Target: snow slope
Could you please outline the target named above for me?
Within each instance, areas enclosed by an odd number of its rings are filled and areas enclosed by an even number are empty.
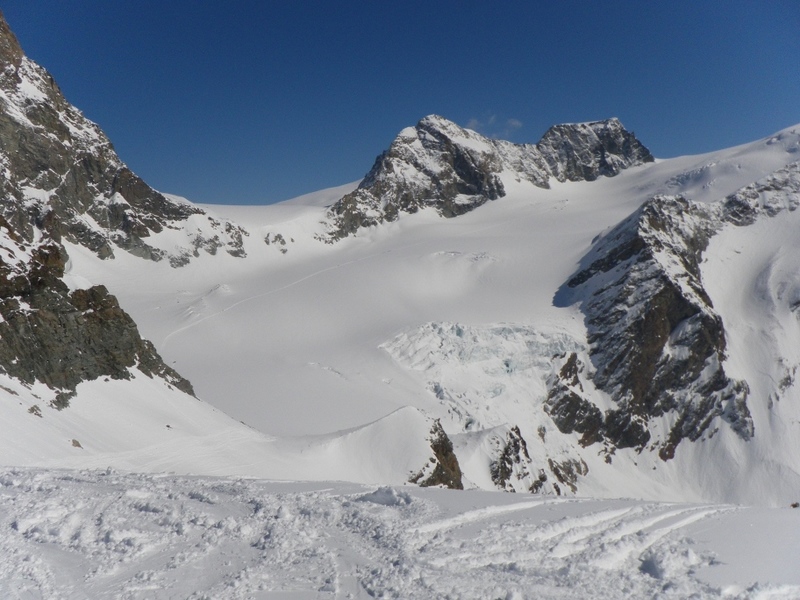
[[[579,304],[558,307],[553,295],[573,275],[597,236],[609,230],[655,193],[682,194],[698,202],[715,202],[797,159],[800,128],[789,128],[761,141],[705,155],[658,161],[590,182],[553,182],[547,190],[503,173],[506,196],[452,220],[425,209],[331,244],[319,243],[324,206],[353,186],[266,207],[205,207],[213,218],[233,220],[250,234],[242,239],[247,257],[201,255],[179,269],[120,253],[113,261],[101,261],[84,248],[69,244],[72,282],[103,282],[117,296],[168,363],[193,382],[198,397],[257,430],[274,437],[319,436],[375,422],[408,405],[442,421],[448,434],[461,435],[458,453],[473,464],[491,464],[485,432],[496,427],[519,426],[536,469],[550,460],[584,462],[589,468],[579,487],[582,494],[690,501],[754,502],[785,506],[800,496],[797,456],[792,443],[774,444],[775,436],[786,436],[800,416],[795,400],[783,403],[780,415],[753,409],[757,444],[743,444],[722,429],[712,442],[681,445],[674,460],[665,463],[652,453],[617,451],[610,466],[594,447],[579,448],[576,434],[561,434],[540,408],[551,353],[585,345],[586,330]],[[727,291],[719,285],[733,285],[727,264],[729,251],[717,251],[716,240],[706,254],[707,265],[720,260],[719,268],[704,267],[704,276],[731,338],[727,366],[738,376],[735,364],[751,364],[749,340],[738,341],[753,309],[741,302],[726,306]],[[762,234],[777,218],[753,228],[734,228],[719,235],[722,241],[728,236],[768,236],[775,249],[786,246],[792,225]],[[183,232],[165,231],[150,241],[162,249],[181,242]],[[797,332],[785,321],[785,339],[772,355],[791,347]],[[181,458],[179,472],[208,473],[202,461],[190,467]],[[319,478],[318,472],[298,465],[291,478]],[[261,464],[257,474],[284,477],[282,468]],[[752,262],[736,266],[738,275],[764,267]],[[487,480],[474,469],[465,473],[469,484]],[[340,467],[342,479],[365,481]],[[425,437],[419,427],[409,438]],[[469,333],[461,338],[452,332],[458,329]],[[750,398],[760,403],[756,388]]]
[[[800,126],[741,147],[658,162],[617,120],[553,127],[536,146],[496,142],[434,115],[403,131],[363,180],[268,207],[204,207],[154,191],[125,167],[102,132],[66,101],[47,72],[27,59],[0,16],[2,217],[0,243],[3,359],[0,372],[0,596],[15,598],[359,598],[623,598],[798,598],[797,564],[800,485],[800,350],[800,257],[796,235],[800,202]],[[410,483],[468,488],[458,493],[412,487]],[[167,367],[136,326],[193,385]]]
[[[560,598],[797,598],[800,594],[796,565],[800,513],[788,507],[800,497],[797,435],[800,411],[794,380],[799,341],[794,194],[780,210],[767,188],[754,193],[767,215],[746,226],[725,225],[710,241],[702,266],[702,281],[729,337],[725,367],[730,376],[748,381],[755,437],[745,442],[723,426],[696,443],[680,445],[673,459],[664,463],[655,452],[620,449],[610,457],[558,430],[543,408],[555,356],[586,349],[586,327],[580,304],[557,301],[556,293],[577,270],[594,243],[656,193],[683,194],[699,202],[714,203],[796,160],[800,134],[794,127],[762,141],[712,154],[661,161],[589,183],[556,183],[546,190],[506,176],[506,196],[452,220],[424,210],[331,244],[318,242],[326,206],[354,185],[267,207],[204,207],[212,219],[229,219],[243,228],[244,257],[202,253],[180,268],[122,253],[105,262],[82,246],[66,243],[70,258],[65,280],[74,290],[101,282],[110,288],[169,364],[191,380],[200,400],[137,372],[131,381],[98,380],[80,384],[69,408],[60,412],[46,404],[50,390],[2,376],[4,437],[0,443],[0,593],[10,598],[278,598],[437,597]],[[453,440],[467,492],[420,489],[406,483],[436,461],[430,438],[437,417]],[[190,225],[153,236],[152,247],[180,251],[193,232]],[[516,438],[528,443],[509,458],[511,478],[495,481],[498,461]],[[474,488],[526,491],[537,484],[540,497],[481,492]]]
[[[800,596],[800,578],[796,566],[800,510],[778,510],[702,504],[664,504],[614,500],[567,499],[481,492],[318,483],[283,483],[243,479],[124,474],[111,469],[96,471],[14,469],[0,472],[0,596],[11,599],[126,598],[302,599],[349,598],[455,599],[496,598],[518,600],[540,598],[598,599],[603,598],[739,598],[787,600]]]
[[[53,468],[105,468],[111,466],[130,471],[198,473],[213,475],[269,477],[279,479],[343,480],[356,482],[402,484],[429,464],[433,456],[429,439],[433,421],[414,408],[403,408],[372,423],[326,435],[280,438],[266,435],[236,421],[204,402],[169,387],[164,381],[135,372],[132,380],[95,381],[81,384],[69,408],[59,411],[39,400],[50,390],[40,383],[30,388],[3,376],[1,389],[14,399],[0,404],[0,415],[5,429],[2,458],[3,464],[21,466],[47,466]],[[384,451],[368,453],[367,449],[379,447]]]

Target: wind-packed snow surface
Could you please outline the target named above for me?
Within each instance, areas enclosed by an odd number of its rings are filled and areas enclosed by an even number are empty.
[[[571,499],[485,492],[312,483],[284,483],[242,479],[125,474],[113,471],[14,469],[0,473],[0,591],[2,598],[48,599],[256,599],[395,598],[399,599],[674,598],[751,598],[788,600],[800,596],[800,572],[795,568],[800,510],[774,510],[713,504],[664,504],[625,500]]]

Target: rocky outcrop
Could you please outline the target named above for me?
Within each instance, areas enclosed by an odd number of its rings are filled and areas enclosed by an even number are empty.
[[[121,161],[105,134],[65,99],[60,89],[48,72],[24,56],[17,40],[0,14],[0,212],[24,239],[31,241],[42,231],[58,243],[63,239],[87,247],[102,258],[113,257],[115,247],[144,258],[158,261],[170,254],[148,240],[166,229],[182,229],[190,216],[205,216],[202,210],[188,203],[170,199],[150,187]],[[241,253],[241,239],[226,237],[221,225],[203,221],[204,227],[212,232],[200,237],[213,238],[217,229],[225,239],[222,243],[231,254]],[[190,254],[197,251],[189,244]]]
[[[602,440],[614,448],[643,448],[651,441],[665,460],[671,458],[682,439],[698,440],[716,417],[722,417],[745,439],[752,435],[753,427],[746,401],[748,390],[745,383],[728,379],[723,368],[726,341],[723,326],[702,285],[699,262],[711,236],[720,228],[719,207],[695,204],[681,197],[660,196],[647,201],[639,210],[596,244],[577,274],[568,281],[567,287],[582,290],[590,350],[592,384],[611,397],[618,408],[602,414],[580,392],[579,370],[587,371],[574,355],[567,360],[558,376],[551,381],[547,406],[560,430],[582,432],[582,443],[587,444]],[[652,439],[650,422],[670,413],[673,424],[665,439]]]
[[[65,264],[64,254],[60,246],[50,239],[30,246],[4,220],[0,222],[0,370],[29,385],[40,381],[53,390],[52,405],[64,409],[79,383],[103,377],[129,379],[134,368],[150,377],[157,376],[186,393],[194,394],[190,383],[165,364],[151,343],[141,338],[135,323],[103,285],[71,291],[62,280]]]
[[[451,489],[463,489],[462,474],[452,443],[442,427],[438,418],[433,424],[428,438],[433,455],[428,463],[417,473],[412,476],[408,481],[423,487],[441,486]]]
[[[548,466],[559,482],[573,493],[577,493],[579,477],[588,475],[588,467],[583,459],[569,459],[558,462],[551,459],[548,462]],[[567,492],[561,489],[556,482],[553,485],[557,495],[563,495]]]
[[[667,461],[683,439],[695,441],[707,432],[718,417],[746,440],[755,433],[747,404],[749,389],[745,382],[730,379],[725,373],[726,339],[723,324],[704,288],[699,267],[710,238],[728,224],[747,227],[762,215],[768,217],[800,206],[800,164],[794,163],[712,205],[698,204],[679,196],[657,196],[648,202],[598,242],[557,297],[581,298],[588,331],[589,363],[574,353],[566,357],[550,379],[546,410],[561,431],[580,433],[583,446],[602,441],[611,448],[644,448],[650,444]],[[591,401],[597,389],[609,396],[618,408],[603,412]],[[665,437],[654,438],[652,422],[667,415],[671,424]]]
[[[548,382],[549,393],[544,405],[544,409],[562,433],[569,433],[576,432],[582,435],[579,441],[581,446],[588,446],[603,439],[604,418],[602,413],[592,401],[591,396],[587,394],[580,373],[584,366],[579,360],[576,351],[568,355],[556,356],[556,360],[563,360],[559,370],[555,371]]]
[[[726,222],[739,226],[745,226],[752,225],[759,216],[773,217],[786,210],[794,212],[800,205],[800,161],[790,164],[776,171],[768,176],[741,189],[727,197],[723,203],[721,218]]]
[[[166,253],[147,243],[146,239],[193,217],[202,216],[201,211],[184,202],[172,201],[148,186],[119,160],[106,136],[65,99],[50,74],[27,58],[0,14],[0,371],[27,384],[43,383],[53,391],[52,405],[63,409],[81,382],[102,378],[130,379],[135,371],[162,378],[170,385],[192,395],[192,385],[164,363],[151,343],[141,338],[134,322],[103,285],[71,291],[63,280],[67,254],[65,240],[89,248],[102,258],[112,257],[116,247],[142,257],[159,261]]]
[[[356,190],[336,202],[328,212],[330,226],[324,241],[332,242],[352,234],[362,228],[397,219],[401,213],[413,213],[423,208],[432,207],[445,217],[458,216],[505,195],[501,174],[547,189],[551,177],[559,181],[594,180],[601,176],[612,176],[625,168],[654,160],[652,154],[616,119],[583,124],[560,125],[549,130],[537,145],[517,144],[488,138],[434,115],[423,118],[416,126],[404,129],[385,152],[378,157],[373,167]]]
[[[527,444],[520,431],[519,427],[513,425],[502,440],[497,440],[497,456],[490,464],[490,474],[492,481],[498,489],[509,492],[522,491],[532,493],[546,493],[555,491],[548,482],[548,476],[543,468],[536,470],[529,454]]]

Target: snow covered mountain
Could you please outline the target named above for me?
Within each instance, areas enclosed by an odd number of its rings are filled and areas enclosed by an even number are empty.
[[[230,224],[210,220],[199,207],[168,198],[151,188],[124,165],[101,130],[66,100],[50,74],[26,57],[4,20],[0,19],[0,92],[3,108],[0,118],[0,135],[2,139],[3,215],[11,227],[29,243],[43,234],[57,241],[64,239],[90,249],[103,259],[113,257],[116,248],[153,260],[168,259],[175,264],[182,264],[202,250],[213,253],[220,247],[237,256],[241,251],[241,232]],[[180,246],[165,250],[148,244],[149,237],[166,229],[184,233]],[[205,237],[199,232],[207,229]]]
[[[408,483],[562,495],[631,496],[654,499],[787,504],[800,496],[800,454],[794,429],[800,421],[798,291],[794,228],[800,196],[800,126],[746,145],[701,156],[658,160],[617,120],[554,126],[534,146],[489,139],[434,115],[402,131],[361,182],[266,207],[202,206],[153,190],[124,165],[101,130],[66,101],[48,72],[26,58],[5,22],[0,22],[0,127],[2,274],[0,285],[0,410],[13,432],[0,443],[0,457],[5,465],[91,467],[392,484]]]
[[[400,213],[414,213],[423,208],[433,208],[444,217],[458,216],[507,194],[500,173],[512,174],[517,182],[526,181],[543,188],[549,188],[551,177],[558,181],[592,181],[601,176],[612,176],[629,167],[653,161],[652,154],[616,119],[592,123],[553,126],[536,145],[523,145],[487,138],[436,115],[423,118],[416,126],[402,130],[388,150],[380,155],[357,189],[337,201],[329,210],[330,228],[324,239],[331,241],[355,233],[358,229],[397,219]]]
[[[169,598],[173,597],[420,598],[798,598],[796,558],[800,492],[800,239],[800,124],[746,145],[703,155],[658,160],[617,120],[553,126],[535,146],[488,139],[435,115],[403,130],[361,181],[265,207],[202,206],[152,189],[124,165],[101,130],[67,102],[48,73],[26,57],[0,14],[0,472],[0,596],[12,598]]]

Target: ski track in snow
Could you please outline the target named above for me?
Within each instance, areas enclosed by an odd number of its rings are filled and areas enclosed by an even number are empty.
[[[149,598],[233,599],[480,598],[793,598],[800,594],[800,588],[715,588],[696,577],[696,570],[715,563],[710,553],[694,549],[684,530],[688,525],[743,510],[736,507],[544,498],[519,502],[504,494],[474,494],[412,488],[366,488],[349,484],[324,485],[236,479],[124,474],[112,471],[59,471],[17,469],[0,472],[0,597],[10,599]]]

